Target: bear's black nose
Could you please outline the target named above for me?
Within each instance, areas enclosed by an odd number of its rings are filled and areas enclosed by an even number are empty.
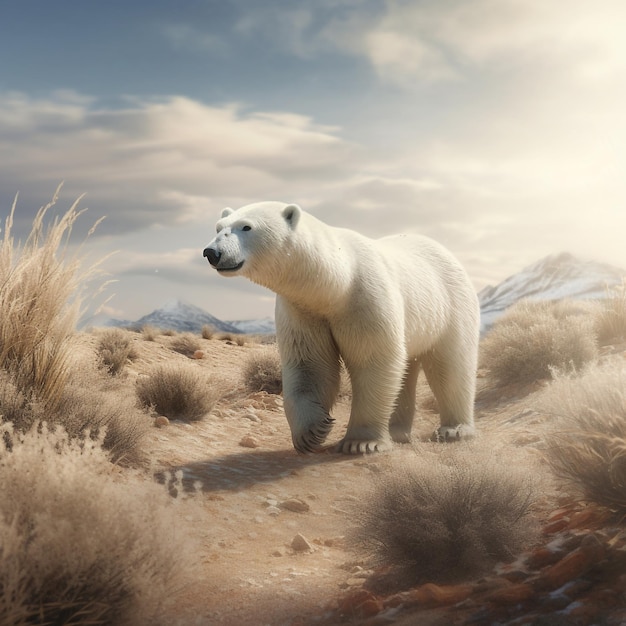
[[[219,261],[221,255],[214,249],[210,247],[206,247],[203,252],[203,256],[207,258],[211,266],[216,267]]]

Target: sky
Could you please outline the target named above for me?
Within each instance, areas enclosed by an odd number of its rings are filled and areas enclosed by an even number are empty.
[[[626,3],[621,0],[270,0],[120,1],[22,0],[3,3],[0,13],[0,215],[6,218],[17,192],[15,234],[25,238],[36,210],[49,201],[60,182],[64,184],[53,212],[63,213],[83,193],[80,205],[86,209],[72,235],[82,242],[96,219],[107,216],[82,246],[89,258],[105,258],[101,267],[112,281],[102,314],[132,321],[175,298],[194,304],[227,321],[273,316],[274,295],[242,278],[223,278],[210,269],[202,255],[222,209],[264,200],[295,202],[330,225],[352,228],[372,238],[400,232],[425,234],[445,244],[464,264],[477,290],[500,281],[545,256],[563,251],[626,268]]]

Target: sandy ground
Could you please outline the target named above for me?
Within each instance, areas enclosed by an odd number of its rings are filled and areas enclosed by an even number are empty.
[[[353,457],[327,452],[301,456],[293,450],[280,396],[244,392],[242,370],[250,353],[267,348],[254,343],[239,346],[216,340],[199,340],[205,357],[196,361],[170,350],[171,337],[160,336],[153,343],[133,334],[139,358],[128,366],[122,383],[131,390],[137,377],[145,374],[157,363],[170,362],[191,365],[209,373],[227,394],[202,421],[189,423],[174,421],[162,428],[151,427],[145,447],[156,471],[166,470],[177,478],[179,498],[187,499],[193,506],[184,507],[184,525],[197,543],[196,555],[201,565],[166,619],[173,624],[223,625],[304,624],[323,614],[343,593],[361,586],[371,570],[366,558],[350,540],[355,518],[368,503],[368,491],[378,475],[390,470],[392,462],[411,459],[417,452],[411,445],[396,445],[391,453]],[[533,456],[541,442],[542,417],[528,408],[532,403],[525,394],[518,397],[510,389],[505,396],[482,394],[478,401],[477,425],[485,437],[483,445],[515,446]],[[426,387],[420,390],[422,408],[413,431],[419,439],[426,440],[437,424],[437,414],[423,407],[433,406]],[[333,411],[337,421],[330,440],[338,441],[345,430],[350,400],[346,395]],[[440,454],[445,445],[430,443],[420,445],[420,453]]]

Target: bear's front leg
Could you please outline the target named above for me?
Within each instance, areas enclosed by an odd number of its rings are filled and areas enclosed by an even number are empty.
[[[294,448],[300,452],[311,452],[320,448],[325,441],[334,421],[329,414],[339,392],[341,368],[339,354],[328,325],[323,319],[307,316],[277,297],[277,336],[282,365],[284,408],[291,432]]]
[[[402,359],[393,359],[381,360],[380,357],[375,361],[364,366],[348,365],[352,386],[352,402],[351,413],[346,434],[337,447],[338,451],[347,454],[361,454],[373,452],[381,452],[391,449],[392,445],[389,433],[389,421],[402,381]]]

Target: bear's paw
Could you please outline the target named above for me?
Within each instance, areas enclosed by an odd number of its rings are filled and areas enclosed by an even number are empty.
[[[301,453],[314,452],[319,451],[326,439],[334,423],[334,419],[327,415],[324,419],[316,423],[310,428],[304,432],[292,434],[293,444],[296,450]]]
[[[336,445],[336,451],[340,453],[353,455],[360,454],[364,454],[378,452],[384,452],[392,449],[391,441],[385,439],[371,440],[350,439],[345,438]]]
[[[464,424],[461,424],[453,427],[441,426],[435,430],[430,440],[432,441],[443,443],[459,441],[465,439],[469,439],[475,436],[475,427]]]

